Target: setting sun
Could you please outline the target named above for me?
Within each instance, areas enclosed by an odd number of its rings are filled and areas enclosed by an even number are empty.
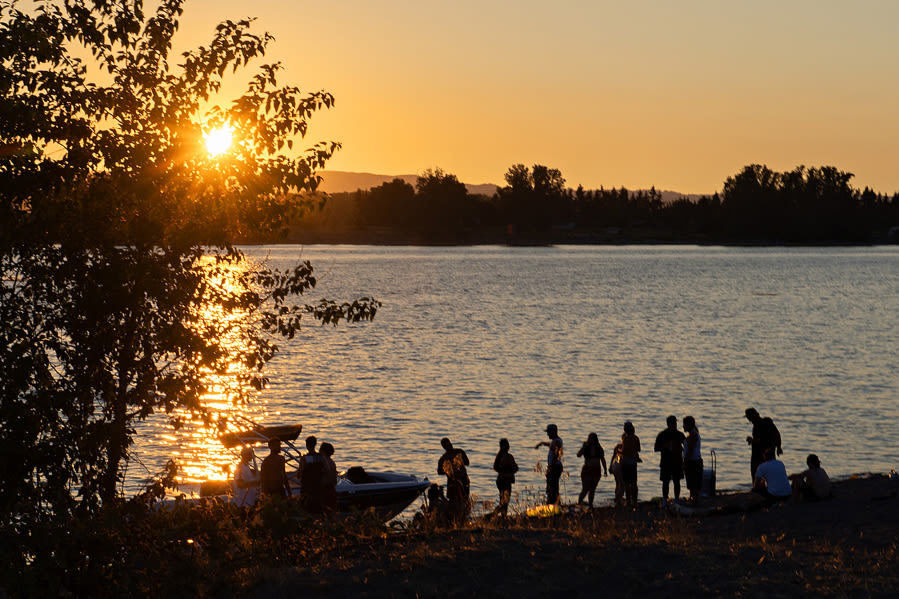
[[[230,125],[221,125],[204,133],[204,139],[208,153],[213,157],[221,155],[229,150],[232,144],[232,139],[233,127]]]

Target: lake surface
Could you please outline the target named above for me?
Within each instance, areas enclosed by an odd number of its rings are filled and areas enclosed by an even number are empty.
[[[899,464],[899,246],[852,248],[748,248],[681,246],[435,247],[303,246],[248,247],[250,255],[283,267],[308,258],[315,267],[318,285],[307,301],[373,296],[384,303],[374,322],[325,328],[312,321],[270,364],[271,386],[242,412],[263,423],[303,423],[304,431],[334,444],[339,469],[355,465],[424,475],[443,484],[436,471],[443,435],[468,452],[473,494],[490,501],[496,498],[492,463],[500,437],[507,437],[520,468],[513,494],[513,508],[543,494],[545,449],[535,450],[547,423],[557,423],[566,449],[563,499],[574,502],[580,487],[578,449],[589,433],[595,431],[609,456],[625,421],[633,421],[643,446],[639,480],[641,498],[659,497],[658,460],[651,448],[668,415],[696,417],[707,467],[711,449],[716,453],[719,490],[749,487],[748,406],[774,419],[781,432],[788,472],[803,470],[807,453],[816,453],[833,478],[864,472],[888,472]],[[185,465],[188,476],[205,476],[228,467],[230,460],[203,431],[171,432],[159,419],[141,426],[137,454],[152,472],[174,454]],[[611,501],[614,482],[604,479],[598,487],[598,503]],[[144,474],[133,467],[129,484]]]

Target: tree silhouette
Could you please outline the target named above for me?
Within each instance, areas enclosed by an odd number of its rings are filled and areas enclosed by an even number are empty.
[[[565,198],[564,179],[558,169],[551,169],[542,165],[534,165],[530,171],[524,164],[516,164],[509,168],[505,176],[506,186],[497,189],[498,201],[502,212],[507,215],[510,223],[516,225],[522,232],[531,232],[546,233],[551,229],[553,222],[562,211],[561,206]]]
[[[292,149],[315,111],[332,106],[333,97],[325,92],[308,93],[278,83],[279,64],[261,65],[244,92],[228,106],[201,110],[221,88],[223,76],[263,55],[271,37],[251,33],[250,21],[224,22],[217,27],[210,44],[183,55],[179,68],[171,68],[169,54],[182,10],[181,0],[163,0],[152,15],[144,15],[141,3],[94,0],[47,0],[24,12],[13,3],[0,5],[0,272],[0,450],[4,457],[0,502],[3,555],[14,568],[36,558],[50,526],[117,501],[137,422],[156,412],[168,413],[178,425],[177,411],[208,415],[201,402],[210,373],[225,373],[235,361],[247,367],[240,391],[265,385],[262,367],[277,349],[273,335],[293,336],[304,316],[326,323],[371,319],[379,304],[371,299],[298,305],[293,299],[316,285],[309,262],[279,272],[251,263],[230,243],[233,237],[250,233],[270,235],[282,232],[291,215],[309,206],[303,194],[317,188],[317,174],[339,144],[322,142],[297,155]],[[214,159],[202,148],[203,133],[216,125],[231,126],[236,142],[230,153]],[[221,344],[223,338],[240,335],[243,349],[236,355]]]
[[[360,220],[368,225],[381,226],[408,227],[414,224],[416,220],[416,206],[415,189],[412,185],[401,179],[396,179],[373,188],[367,193],[359,195],[356,203]]]
[[[418,178],[416,184],[416,200],[420,209],[421,219],[420,224],[425,228],[433,231],[438,230],[457,233],[465,227],[466,216],[470,211],[470,198],[466,187],[455,175],[447,173],[439,168],[425,170]]]

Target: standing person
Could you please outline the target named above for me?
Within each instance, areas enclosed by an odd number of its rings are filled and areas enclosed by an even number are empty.
[[[449,439],[445,437],[440,441],[445,452],[438,461],[438,473],[447,476],[447,498],[451,508],[464,511],[467,507],[470,491],[470,482],[467,473],[467,467],[470,463],[464,450],[455,448]]]
[[[259,494],[260,476],[254,466],[253,462],[255,455],[252,447],[245,447],[241,450],[240,461],[235,472],[234,481],[235,489],[234,500],[235,504],[241,507],[251,507],[255,504]]]
[[[654,451],[660,454],[660,479],[662,483],[662,506],[666,507],[669,501],[669,495],[670,483],[673,482],[675,503],[680,499],[680,481],[683,477],[683,456],[685,436],[677,427],[677,418],[673,415],[669,415],[666,420],[667,427],[658,434],[655,441]]]
[[[630,421],[626,421],[623,428],[624,432],[621,439],[621,452],[620,456],[622,477],[627,504],[633,507],[637,507],[638,495],[638,491],[637,478],[638,470],[637,466],[640,461],[639,453],[641,449],[639,437],[635,434],[635,427]]]
[[[322,495],[322,483],[325,467],[324,457],[316,451],[317,439],[314,435],[309,435],[305,441],[307,453],[301,457],[296,477],[300,480],[300,499],[303,507],[309,514],[319,514],[323,512]]]
[[[775,448],[767,448],[764,454],[764,460],[757,468],[752,491],[759,494],[765,498],[767,505],[784,502],[792,497],[792,488],[783,463],[775,458]]]
[[[510,452],[510,446],[509,442],[505,437],[499,440],[499,450],[494,460],[493,469],[497,472],[496,485],[499,492],[499,504],[493,512],[506,517],[511,496],[511,488],[515,481],[515,474],[518,470],[518,466],[514,458]]]
[[[622,475],[621,456],[622,446],[620,442],[614,447],[610,465],[608,469],[612,474],[615,480],[615,505],[619,506],[623,505],[624,491],[624,484]]]
[[[320,447],[320,453],[324,462],[323,472],[321,484],[322,488],[322,506],[325,513],[331,514],[337,512],[337,494],[336,487],[338,480],[337,468],[335,463],[332,458],[334,452],[334,448],[332,444],[327,442],[323,442]]]
[[[595,492],[598,483],[604,473],[608,477],[608,469],[604,455],[604,451],[598,440],[596,433],[591,432],[586,440],[578,452],[576,457],[584,457],[585,462],[581,469],[582,488],[578,498],[578,505],[583,504],[585,496],[589,498],[589,506],[593,509]]]
[[[274,437],[268,440],[268,446],[270,450],[269,455],[264,458],[261,465],[261,491],[264,495],[275,498],[285,498],[290,496],[290,490],[286,474],[286,461],[281,452],[280,438]]]
[[[683,420],[683,429],[686,434],[686,440],[684,444],[684,472],[691,502],[698,501],[701,489],[703,472],[703,461],[701,455],[701,438],[694,417],[690,416],[686,416]]]
[[[753,424],[752,435],[747,437],[747,442],[751,447],[751,472],[754,483],[756,475],[756,470],[761,463],[765,461],[764,457],[765,451],[769,448],[775,449],[778,456],[782,455],[781,436],[771,417],[761,417],[755,408],[751,407],[745,410],[745,417]]]
[[[535,449],[546,445],[548,449],[546,477],[547,483],[546,489],[547,499],[547,504],[555,504],[560,502],[559,483],[563,470],[563,442],[558,433],[558,427],[554,424],[548,424],[545,430],[549,439],[548,441],[542,441],[535,445]]]

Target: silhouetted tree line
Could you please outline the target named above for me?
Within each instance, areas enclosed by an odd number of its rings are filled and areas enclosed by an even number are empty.
[[[366,191],[333,195],[325,212],[308,216],[293,232],[304,239],[330,230],[334,241],[438,243],[565,243],[664,241],[739,243],[763,242],[810,243],[853,243],[896,242],[899,231],[890,229],[899,224],[899,192],[889,197],[866,188],[860,191],[849,184],[853,175],[830,166],[815,168],[798,167],[788,172],[776,172],[763,165],[750,165],[725,181],[722,191],[711,196],[685,197],[666,202],[656,189],[647,190],[566,188],[561,172],[542,165],[515,164],[505,174],[505,184],[491,196],[470,194],[456,177],[439,169],[424,171],[414,187],[400,178]]]

